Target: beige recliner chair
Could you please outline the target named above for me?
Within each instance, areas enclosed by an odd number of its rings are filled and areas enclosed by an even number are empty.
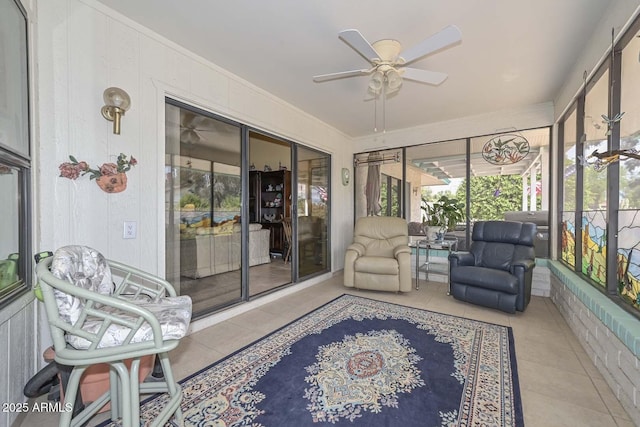
[[[354,242],[347,249],[345,256],[344,279],[345,286],[363,289],[408,292],[412,290],[410,261],[411,251],[408,245],[408,225],[404,219],[395,217],[382,217],[373,216],[359,218],[356,222],[354,233]]]

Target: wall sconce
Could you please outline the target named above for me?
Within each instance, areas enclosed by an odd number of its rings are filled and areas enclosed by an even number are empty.
[[[101,110],[103,117],[108,120],[113,122],[113,133],[120,135],[120,119],[130,107],[131,103],[130,97],[124,90],[117,87],[111,87],[104,90],[103,97],[105,104]]]
[[[418,195],[418,187],[413,187],[413,195],[416,196]]]
[[[350,170],[346,168],[342,168],[341,173],[342,180],[342,184],[343,186],[347,186],[349,184],[350,180]]]

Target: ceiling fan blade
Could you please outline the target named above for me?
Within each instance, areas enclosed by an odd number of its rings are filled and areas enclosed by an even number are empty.
[[[361,70],[354,70],[334,73],[319,75],[313,77],[314,82],[321,82],[338,79],[365,75],[370,74],[374,69],[363,69]]]
[[[402,71],[402,75],[403,79],[405,79],[424,83],[432,85],[439,85],[447,79],[448,75],[445,73],[418,69],[412,68],[404,68]]]
[[[439,32],[433,35],[414,46],[401,53],[400,56],[406,65],[444,48],[448,47],[461,41],[462,37],[461,31],[455,25],[449,25]]]
[[[340,32],[338,37],[351,47],[362,56],[369,62],[373,64],[373,60],[379,59],[379,55],[372,46],[364,37],[358,30],[353,29],[349,29]]]

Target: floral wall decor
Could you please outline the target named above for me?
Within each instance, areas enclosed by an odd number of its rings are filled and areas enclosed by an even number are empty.
[[[482,157],[489,163],[496,165],[500,165],[513,164],[518,162],[525,158],[529,153],[530,149],[530,145],[527,139],[519,135],[500,135],[492,138],[485,143],[482,150]]]
[[[121,153],[118,157],[116,163],[104,163],[96,169],[91,169],[86,161],[78,161],[74,156],[70,155],[69,158],[70,162],[65,162],[59,165],[60,175],[58,176],[74,180],[81,176],[88,175],[91,180],[95,179],[98,186],[104,191],[108,193],[118,193],[124,191],[127,185],[127,178],[126,174],[133,166],[137,165],[137,160],[131,155],[129,159],[125,154]]]

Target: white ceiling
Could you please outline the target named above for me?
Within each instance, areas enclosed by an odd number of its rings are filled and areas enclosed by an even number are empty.
[[[436,87],[406,80],[399,93],[387,100],[385,126],[388,131],[472,115],[553,101],[595,26],[614,0],[399,0],[386,2],[366,0],[240,0],[226,1],[196,0],[186,1],[164,0],[99,0],[104,4],[314,116],[354,138],[374,133],[374,101],[366,101],[368,77],[356,77],[320,83],[313,82],[314,75],[364,68],[369,64],[337,36],[341,30],[356,28],[372,43],[380,39],[392,38],[400,41],[406,50],[450,24],[456,25],[462,32],[462,43],[413,63],[412,67],[448,73],[449,77],[442,85]],[[383,106],[377,105],[379,115]]]

